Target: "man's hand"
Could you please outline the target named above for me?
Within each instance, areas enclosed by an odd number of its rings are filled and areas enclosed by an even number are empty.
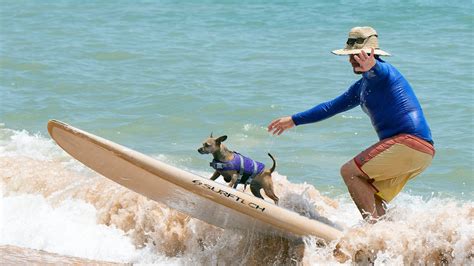
[[[359,66],[354,68],[355,71],[362,72],[366,72],[370,70],[376,63],[374,56],[374,48],[371,48],[370,57],[363,49],[358,55],[354,55],[354,59],[356,60],[359,65]]]
[[[271,132],[274,136],[275,134],[280,135],[286,130],[291,128],[295,126],[295,124],[291,117],[289,116],[285,117],[284,117],[276,119],[271,122],[268,127],[268,132]]]

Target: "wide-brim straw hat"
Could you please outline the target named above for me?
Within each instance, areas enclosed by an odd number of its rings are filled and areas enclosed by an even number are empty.
[[[363,49],[367,53],[371,53],[371,48],[374,48],[374,54],[382,56],[390,56],[390,54],[380,49],[378,43],[378,36],[376,31],[371,27],[355,27],[350,30],[348,39],[344,48],[332,51],[333,54],[340,55],[346,55],[359,54]]]

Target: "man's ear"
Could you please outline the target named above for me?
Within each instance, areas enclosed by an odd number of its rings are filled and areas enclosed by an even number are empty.
[[[224,135],[220,137],[219,136],[216,140],[216,143],[219,144],[227,139],[227,137],[228,136]]]

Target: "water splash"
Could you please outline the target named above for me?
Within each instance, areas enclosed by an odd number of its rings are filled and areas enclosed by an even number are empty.
[[[390,206],[385,218],[374,225],[363,222],[354,205],[346,195],[333,199],[324,196],[311,184],[294,184],[284,176],[275,172],[275,191],[280,197],[282,206],[304,215],[336,226],[344,230],[344,235],[341,239],[325,244],[318,239],[310,237],[292,241],[276,236],[265,236],[253,231],[246,232],[220,229],[168,208],[120,186],[96,174],[70,158],[49,140],[39,135],[32,135],[25,132],[10,131],[1,139],[0,160],[1,210],[7,210],[2,217],[2,243],[45,250],[65,255],[74,255],[86,258],[105,260],[113,258],[122,262],[144,263],[169,262],[211,264],[232,264],[237,256],[244,264],[289,264],[297,262],[310,265],[316,262],[331,263],[424,264],[473,264],[474,214],[473,202],[435,197],[428,199],[402,193]],[[105,251],[111,247],[120,252],[122,256]],[[79,241],[84,234],[88,234],[87,241]],[[61,237],[65,232],[69,233],[68,239]],[[35,152],[30,151],[28,147],[34,147]],[[31,242],[33,233],[37,237]],[[96,251],[92,256],[90,250]]]

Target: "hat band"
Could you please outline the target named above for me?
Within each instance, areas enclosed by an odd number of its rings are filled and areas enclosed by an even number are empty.
[[[348,38],[346,43],[348,46],[352,46],[356,43],[358,44],[362,44],[371,37],[374,36],[378,37],[378,35],[374,34],[372,35],[371,35],[365,38]]]

